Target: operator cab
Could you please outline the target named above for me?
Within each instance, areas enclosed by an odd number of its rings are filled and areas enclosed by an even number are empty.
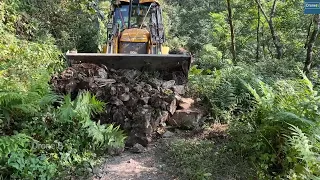
[[[148,13],[151,3],[137,4],[133,4],[132,7],[131,17],[130,19],[129,16],[130,7],[129,3],[124,2],[114,9],[114,17],[113,21],[119,26],[121,30],[126,29],[128,29],[129,22],[129,18],[130,22],[131,28],[141,28],[139,27],[147,28],[151,17],[150,16],[150,12]]]
[[[159,3],[155,0],[116,0],[118,1],[111,6],[110,16],[109,17],[111,21],[108,25],[108,37],[107,48],[106,52],[110,53],[131,54],[162,54],[162,45],[164,42],[164,31],[162,21],[162,12]]]

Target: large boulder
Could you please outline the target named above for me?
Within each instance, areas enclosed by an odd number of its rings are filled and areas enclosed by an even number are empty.
[[[187,109],[177,110],[173,116],[166,122],[171,126],[183,129],[194,129],[200,127],[203,122],[202,123],[202,118],[204,115],[204,113],[199,109],[194,108],[192,109]]]

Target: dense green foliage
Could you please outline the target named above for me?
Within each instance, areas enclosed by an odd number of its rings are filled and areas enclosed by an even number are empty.
[[[227,6],[227,1],[215,0],[202,1],[198,0],[163,0],[164,14],[168,44],[171,48],[183,47],[194,53],[196,61],[190,72],[190,86],[193,94],[201,97],[210,109],[212,122],[229,123],[230,142],[227,149],[232,149],[233,155],[240,156],[250,161],[257,170],[256,179],[315,179],[320,177],[319,157],[320,149],[319,96],[318,92],[319,40],[317,26],[312,15],[303,15],[303,0],[279,1],[275,0],[229,1],[231,6]],[[74,100],[70,100],[70,96],[62,97],[51,92],[48,82],[52,74],[65,68],[61,53],[74,48],[82,52],[97,52],[102,42],[106,40],[105,25],[106,20],[102,18],[101,12],[107,13],[109,1],[73,0],[31,0],[27,1],[17,0],[5,0],[0,2],[0,135],[0,169],[3,178],[31,179],[36,178],[54,178],[58,172],[65,177],[84,167],[92,166],[95,155],[110,148],[123,147],[124,137],[119,129],[110,125],[104,125],[91,121],[91,115],[100,112],[104,104],[85,91]],[[187,178],[196,179],[211,178],[216,171],[210,171],[206,165],[215,159],[216,155],[210,154],[212,145],[205,143],[199,146],[187,143],[177,143],[170,150],[179,166],[185,168],[180,172]],[[195,156],[194,147],[200,148],[199,153]],[[300,72],[303,68],[308,76]],[[314,34],[315,44],[311,41]],[[234,35],[236,41],[231,41]],[[201,159],[206,159],[203,165]]]
[[[319,149],[320,145],[319,132],[319,98],[318,93],[314,88],[311,81],[305,76],[291,80],[270,80],[270,77],[265,78],[252,68],[250,72],[242,66],[235,66],[212,71],[206,71],[194,68],[190,77],[191,81],[192,89],[205,100],[212,109],[212,117],[214,121],[229,123],[231,140],[229,147],[233,149],[239,156],[247,157],[254,164],[258,171],[257,176],[261,179],[269,179],[276,177],[283,179],[315,179],[320,176],[319,161],[320,153]],[[260,80],[258,79],[267,79],[269,85]]]
[[[247,157],[256,166],[258,179],[270,179],[276,177],[282,179],[316,179],[320,177],[319,162],[320,145],[319,136],[319,97],[317,93],[318,87],[318,57],[319,41],[317,37],[313,49],[313,55],[310,72],[307,77],[300,72],[307,64],[307,50],[313,30],[317,25],[312,24],[312,16],[303,14],[303,0],[287,1],[262,0],[258,1],[230,1],[232,15],[231,20],[228,16],[228,10],[227,1],[218,1],[214,0],[204,1],[191,0],[185,1],[172,0],[167,1],[176,10],[171,16],[171,23],[178,24],[172,31],[184,46],[196,55],[195,66],[191,68],[190,83],[193,94],[202,97],[211,109],[212,121],[228,123],[231,138],[230,147],[241,156]],[[234,28],[236,61],[232,61],[232,50],[230,24],[230,19]],[[172,45],[177,44],[173,40]]]
[[[79,0],[75,1],[67,0],[60,0],[56,1],[46,0],[31,0],[27,1],[13,0],[6,0],[4,4],[2,5],[5,10],[4,13],[4,28],[14,33],[25,39],[35,41],[40,39],[49,35],[55,39],[55,44],[64,52],[65,52],[74,48],[81,52],[96,52],[101,44],[106,40],[106,30],[105,26],[106,20],[103,14],[108,13],[108,9],[109,1],[101,1],[97,5],[95,1],[85,0]]]
[[[52,92],[48,82],[52,74],[65,68],[61,54],[61,49],[63,50],[79,46],[84,47],[83,51],[89,51],[98,50],[97,36],[91,36],[95,33],[100,34],[100,28],[92,29],[90,16],[94,17],[89,10],[79,13],[81,7],[86,10],[87,1],[77,4],[79,7],[74,7],[72,1],[24,1],[9,0],[0,2],[0,135],[0,178],[9,179],[53,179],[61,177],[66,178],[79,175],[83,178],[92,170],[94,164],[98,162],[98,154],[104,155],[109,149],[118,148],[123,148],[125,137],[118,127],[111,125],[101,125],[91,120],[91,116],[103,110],[104,103],[98,100],[88,92],[81,92],[75,100],[71,100],[70,96],[62,97]],[[67,17],[74,18],[73,24],[68,22],[60,22]],[[77,39],[73,42],[69,37],[74,34]],[[83,26],[78,30],[78,26],[83,23],[88,27]],[[63,10],[60,3],[67,3]],[[81,37],[89,37],[91,39],[82,39]],[[61,17],[52,16],[52,12],[56,15]],[[64,12],[54,12],[58,10]],[[53,18],[44,20],[48,17]]]

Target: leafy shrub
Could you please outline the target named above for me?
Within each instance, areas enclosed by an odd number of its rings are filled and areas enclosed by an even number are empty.
[[[259,88],[254,88],[247,83],[244,83],[255,99],[255,105],[253,111],[247,114],[242,120],[233,123],[232,131],[233,135],[237,141],[235,144],[238,148],[240,147],[243,152],[247,152],[253,162],[258,162],[261,173],[261,178],[272,178],[269,176],[276,176],[280,178],[284,178],[290,176],[300,179],[312,179],[313,176],[319,176],[319,167],[313,164],[319,163],[317,157],[319,153],[319,149],[313,147],[319,147],[319,141],[312,141],[309,139],[315,139],[315,131],[318,129],[320,121],[318,106],[320,102],[317,92],[313,90],[312,84],[304,75],[303,79],[294,81],[284,80],[275,82],[273,86],[269,86],[261,81],[257,81],[260,85]]]
[[[218,70],[228,66],[232,64],[232,61],[227,59],[222,59],[222,52],[218,51],[217,48],[210,44],[206,44],[200,52],[199,55],[199,59],[197,63],[198,67],[198,68],[205,69],[209,69],[213,70],[218,69]]]
[[[42,109],[45,105],[49,104],[57,98],[56,96],[51,94],[48,82],[50,76],[55,70],[59,70],[62,64],[59,58],[60,51],[52,43],[52,39],[48,39],[44,44],[17,39],[15,36],[7,32],[5,32],[0,34],[0,94],[0,119],[5,125],[7,127],[17,124],[21,119],[33,116]],[[11,127],[12,131],[16,127]]]
[[[240,156],[248,156],[253,163],[259,170],[259,179],[269,179],[275,177],[279,178],[300,179],[312,179],[319,176],[319,135],[318,137],[319,130],[320,120],[318,107],[320,103],[320,99],[318,93],[314,89],[313,85],[304,74],[303,78],[291,80],[298,71],[293,71],[285,73],[278,71],[284,76],[275,75],[283,80],[279,80],[268,74],[272,73],[261,65],[257,66],[239,63],[238,66],[226,67],[212,71],[208,70],[199,69],[195,66],[191,68],[190,78],[191,88],[195,94],[201,96],[210,107],[212,111],[213,119],[225,122],[229,122],[232,139],[230,145]],[[270,85],[268,85],[259,79],[265,79]],[[280,69],[285,67],[281,65]]]
[[[48,162],[48,158],[44,155],[42,155],[38,157],[34,155],[28,156],[22,153],[16,153],[12,152],[9,159],[8,160],[8,166],[12,168],[13,168],[13,173],[10,178],[27,179],[40,179],[42,180],[51,179],[55,176],[57,172],[57,168],[56,164]]]
[[[96,52],[99,48],[99,44],[104,42],[106,38],[105,26],[106,20],[102,20],[100,16],[101,12],[96,10],[94,4],[98,1],[82,0],[76,3],[72,1],[64,0],[60,1],[42,0],[30,0],[26,1],[14,0],[6,0],[2,3],[6,11],[4,15],[6,21],[3,21],[6,30],[15,34],[20,38],[33,41],[37,41],[40,39],[45,39],[50,34],[55,40],[55,44],[64,52],[76,48],[80,52]],[[109,9],[105,9],[104,9],[107,14]]]
[[[191,90],[199,96],[204,99],[211,109],[212,114],[215,120],[223,122],[227,122],[241,114],[242,114],[250,110],[251,106],[251,97],[249,93],[245,88],[240,79],[245,79],[251,82],[255,76],[254,74],[247,69],[240,66],[235,66],[213,71],[209,70],[204,70],[193,67],[190,74],[190,82]]]
[[[0,138],[0,163],[1,174],[5,176],[10,174],[10,178],[27,179],[35,179],[35,177],[39,177],[41,179],[53,178],[56,173],[57,169],[55,164],[48,162],[48,158],[43,154],[38,157],[30,151],[30,143],[32,138],[24,134],[20,134],[15,135],[11,136],[5,136]]]
[[[70,95],[66,96],[63,105],[59,108],[57,120],[65,126],[74,128],[70,131],[80,132],[83,131],[83,134],[78,134],[79,137],[89,143],[90,147],[85,148],[88,149],[93,148],[103,150],[103,146],[105,148],[112,147],[119,148],[123,147],[125,138],[122,131],[119,130],[119,127],[115,127],[112,125],[101,125],[91,120],[93,114],[101,113],[103,111],[104,103],[98,100],[88,92],[83,92],[85,93],[80,93],[74,101],[71,101]]]
[[[104,103],[96,100],[94,96],[86,92],[79,94],[75,101],[71,101],[70,96],[62,97],[51,92],[48,82],[52,74],[57,71],[63,69],[63,64],[59,57],[61,54],[60,50],[54,45],[55,41],[50,37],[33,42],[17,38],[14,34],[0,27],[0,135],[0,167],[1,177],[5,179],[15,178],[16,179],[51,179],[59,177],[79,176],[84,176],[89,173],[88,169],[97,163],[98,154],[105,152],[110,148],[123,148],[125,138],[120,128],[113,125],[102,125],[91,120],[92,115],[98,113],[103,109]]]
[[[316,145],[320,146],[320,141],[319,137],[312,142],[309,137],[304,133],[303,134],[302,130],[295,126],[291,126],[289,129],[291,130],[291,136],[287,136],[287,147],[290,147],[287,159],[291,164],[288,176],[289,179],[315,179],[319,178],[320,174],[320,160],[319,149],[316,148]]]
[[[255,68],[257,73],[258,73],[265,78],[267,79],[265,80],[272,79],[290,79],[298,77],[300,75],[299,68],[299,67],[303,67],[303,64],[294,60],[288,59],[280,59],[282,60],[274,59],[263,59],[253,65],[255,66],[250,66]]]
[[[15,177],[20,179],[49,178],[56,177],[58,172],[62,173],[76,165],[80,165],[95,159],[95,153],[105,152],[110,148],[123,148],[125,138],[119,128],[112,125],[101,125],[91,120],[91,116],[102,111],[104,104],[96,99],[87,92],[81,93],[73,102],[69,96],[64,97],[63,103],[59,109],[49,108],[48,112],[40,111],[35,114],[33,118],[25,119],[18,128],[22,128],[21,133],[13,136],[3,136],[0,140],[1,169],[5,177]],[[59,147],[55,146],[56,143],[60,143]]]

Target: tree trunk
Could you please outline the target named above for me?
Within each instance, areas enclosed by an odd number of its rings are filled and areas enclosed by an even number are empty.
[[[310,35],[311,29],[313,22],[313,18],[310,23],[308,28],[308,32],[305,44],[304,48],[307,48],[308,43]]]
[[[310,72],[313,61],[312,56],[313,58],[313,50],[314,44],[318,36],[319,32],[320,15],[319,14],[315,14],[317,15],[314,15],[313,20],[314,28],[309,40],[307,44],[307,55],[305,63],[304,70],[305,74],[308,74]]]
[[[265,58],[267,56],[266,51],[266,44],[264,39],[261,43],[262,43],[261,46],[262,44],[263,58]],[[262,26],[261,29],[261,36],[259,37],[264,37],[264,26]]]
[[[258,11],[258,18],[257,33],[256,31],[257,35],[257,40],[256,55],[256,61],[259,61],[259,54],[260,42],[260,38],[259,34],[260,30],[260,12],[259,5],[257,9]]]
[[[277,52],[277,56],[276,57],[277,59],[281,59],[282,57],[283,52],[282,47],[282,46],[279,42],[279,38],[276,33],[274,27],[272,19],[271,18],[269,22],[268,22],[272,36],[273,42]]]
[[[231,51],[234,64],[235,62],[236,64],[236,53],[235,40],[235,36],[233,23],[232,16],[232,9],[230,4],[230,0],[227,0],[228,17],[229,24],[230,26],[231,42]]]
[[[265,12],[263,8],[262,7],[261,3],[257,0],[254,1],[258,4],[258,6],[259,8],[266,20],[270,29],[271,34],[273,41],[273,43],[276,49],[277,54],[276,58],[279,59],[281,59],[283,54],[283,49],[281,43],[280,44],[280,39],[277,34],[275,30],[273,22],[273,18],[275,13],[276,5],[277,0],[274,0],[270,15],[270,17],[269,19]]]

